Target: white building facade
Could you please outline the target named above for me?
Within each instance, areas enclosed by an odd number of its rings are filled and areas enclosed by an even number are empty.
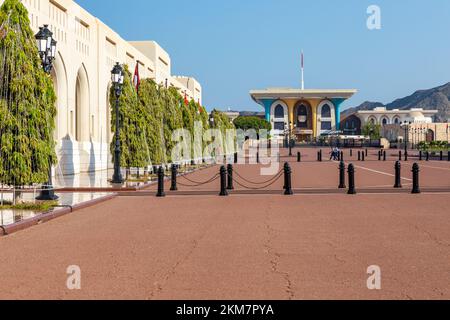
[[[407,110],[402,110],[396,109],[392,110],[388,110],[384,107],[380,107],[373,110],[363,111],[358,111],[357,115],[361,120],[363,126],[368,123],[385,126],[386,125],[397,125],[405,122],[413,124],[426,124],[433,123],[434,116],[438,113],[438,110],[426,110],[419,108],[414,108]]]
[[[36,33],[41,25],[48,24],[57,43],[58,51],[52,74],[57,96],[56,140],[59,163],[56,169],[56,173],[67,175],[103,170],[111,166],[109,146],[113,136],[111,132],[110,117],[109,92],[111,84],[111,71],[116,61],[127,65],[132,74],[138,62],[139,64],[140,78],[152,78],[159,84],[166,84],[176,87],[182,95],[201,103],[202,99],[202,89],[200,83],[193,77],[171,76],[171,62],[169,54],[154,41],[128,42],[102,22],[71,0],[21,0],[28,10],[32,28]]]

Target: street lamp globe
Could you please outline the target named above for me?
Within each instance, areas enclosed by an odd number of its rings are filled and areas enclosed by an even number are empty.
[[[51,44],[51,48],[49,52],[49,56],[53,61],[56,57],[57,49],[57,41],[54,39],[52,39]]]

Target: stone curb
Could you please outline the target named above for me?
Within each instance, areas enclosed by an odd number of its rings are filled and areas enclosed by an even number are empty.
[[[42,213],[32,218],[28,219],[6,226],[0,226],[0,237],[9,235],[29,228],[52,220],[82,209],[93,206],[112,199],[118,196],[115,192],[114,194],[104,196],[100,198],[87,201],[71,206],[65,207],[58,209],[46,213]]]

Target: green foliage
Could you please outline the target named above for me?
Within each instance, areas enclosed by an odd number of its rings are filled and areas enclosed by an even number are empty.
[[[0,138],[0,181],[4,184],[18,186],[22,186],[46,182],[48,175],[49,165],[56,163],[55,143],[53,137],[55,127],[56,107],[56,97],[51,78],[43,70],[33,33],[31,28],[27,10],[19,0],[5,0],[0,9]]]
[[[272,129],[271,123],[267,121],[258,117],[241,117],[243,116],[236,118],[234,121],[234,125],[235,125],[237,129],[241,129],[245,131],[252,129],[256,130],[258,133],[260,130],[264,130],[271,131]]]
[[[1,204],[0,206],[0,210],[16,210],[31,211],[42,212],[46,212],[58,205],[58,201],[47,201],[32,203],[19,203],[14,205],[10,202],[4,201],[2,206]]]
[[[184,99],[174,87],[166,88],[156,84],[152,79],[142,79],[138,94],[132,84],[131,74],[126,67],[126,73],[123,90],[120,100],[120,137],[122,153],[121,167],[143,167],[154,164],[171,163],[171,152],[176,143],[172,141],[172,133],[178,129],[186,129],[190,131],[192,140],[194,138],[194,128],[195,122],[201,122],[204,131],[209,129],[209,116],[205,109],[193,100],[186,105]],[[227,128],[234,128],[223,113],[217,111],[214,113],[220,128],[224,133]],[[110,96],[112,132],[115,132],[115,101],[114,88],[111,88]],[[111,145],[111,152],[114,158],[115,142],[113,138]],[[203,148],[206,146],[204,142]]]
[[[370,122],[366,124],[365,124],[362,129],[362,134],[369,137],[373,140],[381,139],[381,125],[377,125]]]
[[[418,146],[419,150],[426,151],[431,151],[429,152],[436,151],[445,151],[449,150],[449,143],[446,141],[437,141],[427,142],[423,141],[418,144]]]

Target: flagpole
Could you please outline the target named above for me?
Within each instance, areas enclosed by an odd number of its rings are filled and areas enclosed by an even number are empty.
[[[301,89],[304,90],[305,90],[304,75],[304,54],[302,50],[301,57]]]

